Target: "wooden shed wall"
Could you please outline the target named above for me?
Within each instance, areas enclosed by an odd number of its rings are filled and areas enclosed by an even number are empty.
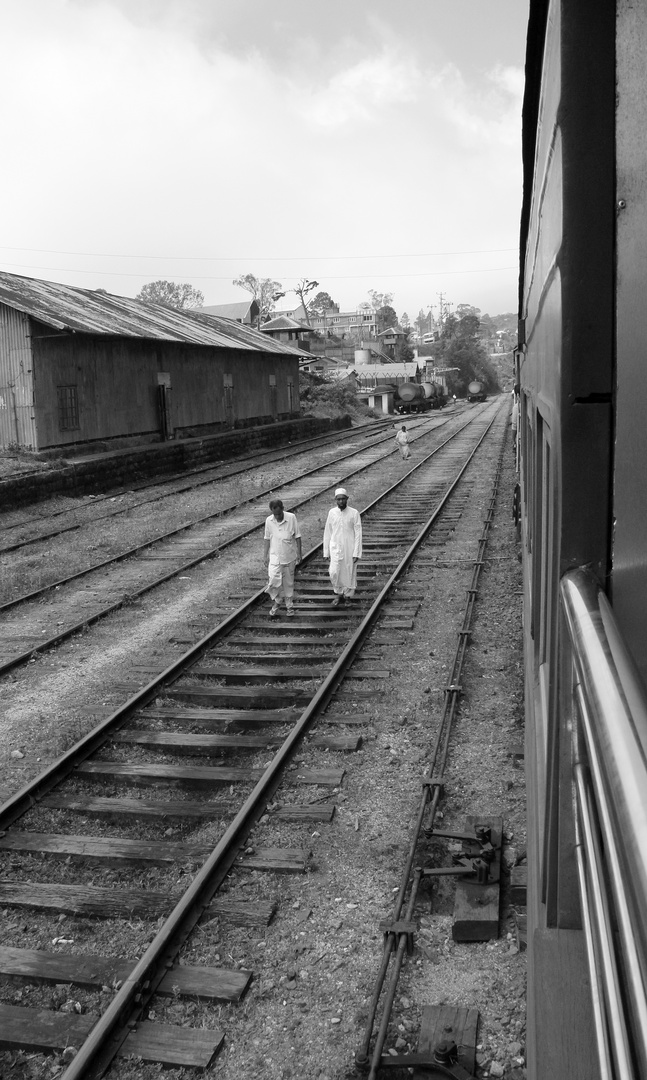
[[[156,434],[161,427],[158,393],[159,375],[164,373],[170,378],[170,426],[179,434],[185,429],[291,415],[298,412],[298,358],[243,350],[123,338],[105,338],[88,335],[50,335],[35,327],[33,335],[36,419],[39,449],[126,436]],[[78,409],[78,427],[62,429],[58,396],[61,387],[74,388]],[[224,384],[230,381],[232,389],[228,396]],[[275,390],[271,385],[271,376],[275,379]],[[290,399],[289,381],[293,385]]]

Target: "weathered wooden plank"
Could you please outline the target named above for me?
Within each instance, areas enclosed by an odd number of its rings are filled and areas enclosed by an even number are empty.
[[[281,745],[283,740],[279,737],[269,735],[239,735],[199,734],[164,732],[146,732],[127,729],[113,734],[112,741],[118,744],[131,744],[172,750],[177,753],[200,754],[219,753],[225,750],[251,750]]]
[[[237,926],[261,927],[269,925],[276,910],[276,903],[267,901],[253,902],[246,900],[242,901],[226,898],[217,898],[212,901],[205,913],[206,918],[218,917]]]
[[[230,683],[261,682],[269,680],[300,679],[321,679],[325,673],[320,668],[310,667],[253,667],[234,669],[224,666],[217,666],[191,668],[191,676],[210,678],[225,678]],[[354,666],[344,677],[349,678],[374,678],[385,679],[390,677],[390,671],[386,669],[373,669],[367,668],[363,670]]]
[[[300,714],[301,710],[292,708],[264,710],[259,709],[211,708],[206,707],[201,708],[158,707],[160,708],[147,708],[137,713],[138,717],[145,719],[172,719],[178,723],[202,723],[207,724],[211,727],[219,727],[225,730],[232,721],[239,723],[246,718],[252,719],[255,723],[259,722],[272,723],[292,723]]]
[[[41,950],[0,947],[0,974],[16,979],[41,983],[66,983],[90,989],[125,981],[135,967],[135,961],[126,958],[88,955],[83,956],[49,953]],[[187,996],[210,1000],[237,1002],[245,995],[252,978],[252,972],[245,970],[232,970],[214,967],[177,965],[165,975],[156,992],[164,996]]]
[[[298,804],[284,805],[272,816],[284,821],[295,821],[327,823],[332,821],[336,808],[334,803],[326,804],[314,804],[296,805]]]
[[[297,704],[306,705],[312,697],[312,692],[300,689],[285,689],[266,687],[205,687],[197,686],[179,687],[175,686],[171,689],[164,689],[159,695],[171,700],[188,702],[194,704],[218,704],[224,707],[237,708],[270,708],[291,707]]]
[[[82,860],[99,861],[104,864],[117,866],[130,862],[136,865],[143,863],[160,866],[165,866],[190,860],[204,861],[212,851],[210,845],[183,842],[144,841],[107,837],[93,837],[73,835],[35,833],[10,829],[0,839],[0,850],[19,852],[34,852],[45,853],[55,858],[70,858]]]
[[[245,630],[257,630],[266,629],[271,626],[273,635],[290,635],[299,630],[307,631],[313,635],[318,634],[324,635],[335,632],[350,629],[354,622],[347,614],[335,615],[333,612],[333,617],[326,620],[322,617],[319,623],[315,621],[297,617],[273,619],[268,618],[263,622],[251,620],[245,624]]]
[[[349,698],[355,700],[366,700],[380,698],[384,697],[384,691],[379,689],[351,686],[343,684],[341,688],[335,695],[335,699],[342,700]]]
[[[137,1057],[147,1061],[158,1062],[168,1067],[183,1067],[204,1069],[208,1068],[221,1048],[224,1040],[224,1034],[217,1029],[177,1027],[148,1022],[140,1022],[135,1030],[128,1035],[119,1053],[120,1057]]]
[[[303,783],[324,786],[330,786],[337,787],[341,785],[345,770],[321,769],[300,770],[293,774],[294,780]]]
[[[168,708],[148,709],[137,714],[140,719],[167,719],[179,724],[214,726],[222,722],[224,726],[230,725],[235,728],[277,723],[293,723],[302,713],[296,709],[271,710],[199,709],[180,709],[169,707]],[[325,723],[338,724],[345,723],[349,724],[368,723],[372,720],[371,714],[347,713],[338,713],[327,711],[324,716]]]
[[[250,854],[243,853],[237,857],[235,864],[237,868],[261,871],[296,873],[305,873],[309,856],[308,852],[297,849],[262,848],[258,847]]]
[[[180,894],[159,893],[148,890],[119,890],[92,886],[9,882],[0,880],[0,904],[43,910],[54,910],[71,914],[88,914],[100,917],[130,918],[134,915],[150,918],[168,915],[180,898]]]
[[[500,882],[501,850],[503,823],[501,817],[478,817],[470,815],[466,819],[465,834],[471,834],[476,826],[485,826],[491,830],[491,841],[496,853],[490,865],[490,874],[493,879],[491,883],[482,885],[473,880],[461,879],[457,880],[452,932],[453,939],[457,941],[482,941],[497,938],[499,930]]]
[[[176,753],[199,754],[218,753],[225,750],[249,750],[280,747],[283,741],[280,737],[271,735],[207,735],[164,732],[143,732],[128,729],[113,734],[112,742],[119,743],[141,745],[163,749],[171,749]],[[356,751],[361,743],[361,737],[343,736],[315,736],[310,741],[310,745],[317,747],[343,751]]]
[[[333,651],[346,643],[347,638],[329,636],[324,640],[319,636],[281,636],[279,641],[276,635],[272,634],[248,636],[241,637],[242,628],[227,638],[231,645],[252,648],[268,645],[276,649],[280,646],[295,645],[303,647],[314,646],[323,650],[327,649]],[[286,631],[292,631],[294,627],[292,618],[289,624],[285,626]],[[263,624],[264,629],[268,629],[274,625],[268,620],[268,625]]]
[[[430,1064],[434,1062],[434,1050],[441,1042],[450,1041],[455,1043],[458,1049],[458,1063],[470,1076],[474,1075],[476,1064],[476,1043],[479,1014],[477,1009],[446,1005],[427,1005],[423,1007],[417,1052],[421,1055],[428,1057]],[[414,1080],[428,1080],[429,1074],[428,1070],[414,1068]]]
[[[152,800],[74,795],[70,796],[54,794],[42,798],[39,802],[40,806],[89,814],[165,818],[200,818],[209,817],[216,820],[219,815],[231,812],[233,805],[230,801],[224,802],[206,801]]]
[[[0,1047],[7,1049],[19,1049],[29,1052],[40,1052],[64,1049],[69,1046],[79,1047],[87,1037],[99,1018],[94,1014],[79,1015],[0,1004]],[[168,1066],[181,1067],[207,1068],[222,1045],[224,1037],[220,1031],[201,1028],[181,1028],[141,1021],[136,1030],[128,1035],[119,1052],[119,1057],[136,1056],[144,1060],[163,1063]]]
[[[183,766],[158,764],[154,765],[132,765],[114,762],[85,762],[79,764],[75,774],[98,780],[114,780],[125,784],[146,785],[163,783],[169,786],[208,787],[225,784],[254,783],[262,776],[263,770],[255,769],[230,768],[215,766]]]
[[[221,784],[256,783],[264,773],[262,769],[241,769],[211,766],[143,765],[132,766],[128,764],[109,762],[84,762],[77,767],[76,774],[99,780],[109,779],[128,784],[154,784],[162,782],[171,786],[211,786]],[[293,778],[303,783],[337,786],[341,781],[344,771],[328,769],[310,770],[305,769],[293,774]]]
[[[324,748],[335,751],[344,752],[355,752],[362,746],[362,736],[316,736],[309,741],[309,745],[319,748]]]
[[[40,1010],[23,1007],[0,1004],[0,1047],[4,1049],[19,1049],[29,1052],[44,1052],[54,1050],[62,1050],[69,1046],[79,1047],[86,1038],[98,1019],[98,1015],[88,1014],[82,1015],[63,1013],[52,1010]]]

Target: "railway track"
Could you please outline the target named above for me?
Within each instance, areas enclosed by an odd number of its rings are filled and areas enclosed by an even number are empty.
[[[150,681],[59,761],[12,798],[0,809],[1,846],[11,861],[11,872],[0,884],[0,903],[12,912],[37,911],[48,939],[61,945],[59,916],[67,914],[113,920],[116,939],[108,957],[20,949],[21,934],[15,947],[0,949],[0,969],[13,977],[83,987],[95,1005],[63,1016],[50,1010],[3,1006],[4,1046],[77,1050],[64,1078],[98,1076],[120,1052],[170,1064],[205,1065],[221,1048],[223,1034],[214,1027],[179,1029],[140,1019],[152,1000],[192,995],[205,1001],[241,1001],[252,973],[176,967],[178,951],[202,919],[227,918],[262,926],[271,920],[272,903],[249,904],[226,891],[230,871],[302,873],[307,862],[307,848],[261,847],[265,830],[320,828],[331,821],[344,772],[342,758],[357,751],[369,708],[389,674],[370,652],[403,623],[411,625],[416,600],[397,600],[397,585],[423,546],[453,527],[446,517],[458,496],[461,479],[496,418],[489,411],[430,460],[424,460],[364,510],[365,556],[360,564],[360,599],[333,612],[319,548],[308,553],[298,580],[296,618],[277,625],[258,620],[260,589],[173,665]],[[138,962],[116,961],[117,935],[135,917],[146,922],[152,939]],[[180,871],[193,876],[188,890],[180,895],[177,886]],[[95,885],[92,867],[112,876],[109,884]],[[228,758],[225,765],[203,765],[204,758]],[[171,819],[180,841],[165,839]],[[79,832],[79,821],[96,823],[93,831]]]
[[[390,429],[366,447],[339,456],[299,472],[282,484],[254,494],[249,498],[229,505],[220,505],[216,511],[185,523],[105,560],[69,574],[0,604],[0,617],[3,631],[0,646],[0,676],[31,659],[38,652],[44,652],[161,585],[185,573],[206,559],[213,558],[260,527],[265,517],[265,506],[258,500],[270,494],[281,494],[294,509],[319,496],[334,484],[345,481],[395,453]],[[422,420],[416,427],[412,443],[438,429]],[[349,457],[355,458],[353,468],[345,467],[342,475],[331,472],[335,466],[348,461]],[[223,536],[222,520],[226,516],[230,534]],[[164,564],[164,573],[159,572],[159,562]],[[40,602],[47,597],[46,607]]]
[[[371,438],[393,424],[392,418],[361,427],[338,430],[301,441],[297,444],[244,456],[227,463],[219,462],[170,476],[154,478],[103,494],[88,497],[84,503],[41,514],[27,517],[14,522],[0,524],[0,536],[38,526],[41,530],[29,536],[20,535],[0,541],[0,556],[72,531],[77,531],[86,525],[108,520],[133,511],[140,507],[198,489],[219,481],[236,477],[263,466],[288,461],[302,454],[331,446],[338,442],[361,441]],[[115,502],[140,491],[154,491],[146,498],[131,501],[102,513],[97,513],[97,507],[106,501]],[[52,528],[51,521],[61,517],[74,519]],[[75,520],[87,514],[88,521]]]

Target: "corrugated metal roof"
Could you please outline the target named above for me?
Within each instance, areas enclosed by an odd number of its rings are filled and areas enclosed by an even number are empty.
[[[262,333],[268,333],[272,331],[282,329],[289,330],[308,331],[310,328],[305,324],[286,316],[278,316],[270,320],[260,327]]]
[[[204,306],[200,309],[201,313],[213,315],[224,318],[236,320],[244,320],[249,313],[254,303],[258,309],[257,301],[251,298],[245,301],[226,304]]]
[[[246,325],[212,315],[202,315],[199,310],[176,310],[157,305],[148,305],[134,299],[11,274],[0,272],[0,303],[22,312],[55,329],[77,333],[161,340],[300,356],[305,355],[298,348],[275,340]]]

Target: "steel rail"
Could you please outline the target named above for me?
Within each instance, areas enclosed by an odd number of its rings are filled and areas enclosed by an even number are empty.
[[[424,779],[431,782],[424,785],[411,835],[408,854],[401,876],[401,884],[393,907],[393,922],[400,920],[412,872],[413,881],[407,906],[407,921],[411,920],[421,879],[419,868],[414,871],[416,851],[426,816],[432,826],[440,799],[443,773],[449,751],[449,741],[460,694],[459,680],[464,660],[477,592],[477,587],[494,512],[502,468],[507,434],[505,429],[488,509],[479,542],[461,628],[458,632],[459,640],[454,659],[430,763],[424,774]],[[406,934],[386,934],[382,956],[370,1002],[363,1040],[355,1056],[358,1067],[369,1067],[368,1080],[374,1080],[380,1067],[383,1048],[386,1040],[392,1007],[406,950]],[[385,996],[381,1020],[372,1053],[369,1057],[370,1045],[381,995],[394,952],[395,957]],[[433,776],[437,769],[438,777],[433,784]]]
[[[75,523],[0,547],[0,554],[5,554],[19,549],[120,515],[161,500],[246,473],[266,460],[272,454],[277,455],[268,464],[299,456],[304,450],[321,448],[329,440],[343,436],[348,439],[363,433],[365,438],[378,433],[387,423],[381,420],[370,426],[368,431],[356,428],[340,429],[304,440],[296,445],[290,444],[290,452],[281,454],[287,447],[280,447],[236,460],[236,464],[247,462],[246,466],[232,468],[227,472],[228,465],[219,462],[152,480],[97,496],[80,506],[63,509],[52,514],[30,519],[11,525],[0,526],[0,533],[44,522],[64,514],[80,513],[90,510],[100,502],[125,496],[142,490],[176,483],[189,477],[219,470],[219,475],[181,484],[172,490],[161,492],[127,506],[117,508],[110,512],[93,517],[91,521]]]
[[[243,539],[262,527],[262,523],[258,523],[203,552],[124,596],[89,615],[6,661],[0,663],[0,676],[60,643],[129,603],[205,561],[216,556],[222,551]],[[103,567],[118,562],[175,534],[169,533],[121,555],[45,587],[37,592],[9,602],[5,607],[13,606]],[[474,421],[470,419],[422,460],[423,464],[447,445]],[[293,505],[294,508],[303,506],[338,485],[340,477],[333,483]],[[357,475],[384,460],[384,456],[345,474],[341,480]],[[279,489],[271,489],[246,501],[253,502]],[[175,531],[183,531],[201,522],[193,522]],[[293,483],[312,473],[305,473],[287,483]],[[202,520],[223,515],[222,510]],[[404,475],[404,479],[419,466],[415,466]],[[321,471],[328,466],[322,466],[310,472]],[[332,464],[344,459],[333,459]],[[5,609],[0,605],[0,614]],[[390,454],[397,453],[395,448]],[[231,509],[236,509],[241,503]]]
[[[492,426],[492,420],[432,514],[427,520],[374,601],[285,741],[181,899],[91,1032],[60,1080],[93,1080],[105,1071],[167,970],[170,954],[174,954],[199,919],[224,878],[255,821],[259,818],[277,785],[284,767],[291,761],[314,721],[329,703],[380,613],[384,602],[402,574],[408,567]],[[366,507],[364,513],[373,508],[408,479],[408,474]],[[318,545],[307,556],[312,557],[322,546]],[[204,639],[192,651],[204,646]],[[410,472],[415,472],[424,463],[420,463]]]
[[[604,992],[613,1052],[622,1055],[624,1019],[618,1023],[618,1011],[630,1020],[632,1050],[637,1059],[637,1075],[647,1075],[647,928],[644,921],[647,908],[647,704],[639,679],[604,592],[589,571],[582,568],[565,573],[561,582],[561,602],[572,647],[575,700],[590,770],[596,818],[602,836],[603,854],[586,842],[586,863],[593,875],[604,875],[606,896],[613,913],[589,918],[595,940],[586,943],[590,955],[602,956],[600,937],[610,935],[618,968],[624,975],[624,994],[614,984],[611,968],[602,966]],[[628,1011],[618,998],[627,995]]]

